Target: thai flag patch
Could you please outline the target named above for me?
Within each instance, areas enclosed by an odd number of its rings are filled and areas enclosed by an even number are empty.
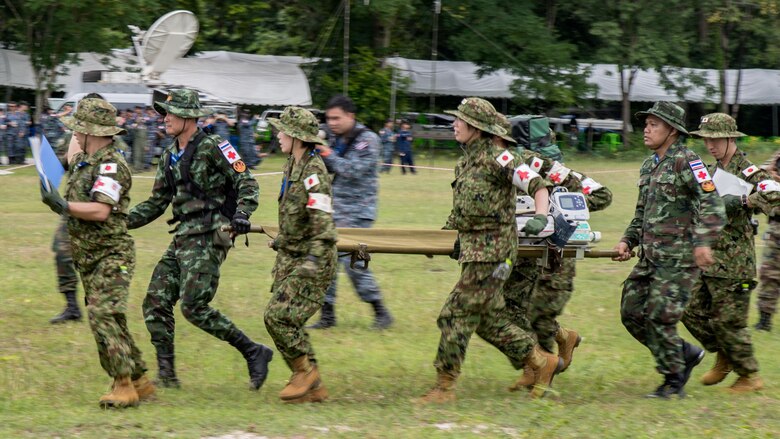
[[[305,188],[307,191],[313,187],[319,184],[320,182],[317,174],[312,174],[304,180],[304,184]]]
[[[240,156],[233,146],[227,140],[223,140],[218,146],[223,155],[228,161],[232,165],[235,161],[242,160]]]
[[[694,172],[700,169],[702,169],[706,167],[700,159],[698,160],[690,161],[689,164],[690,167]]]

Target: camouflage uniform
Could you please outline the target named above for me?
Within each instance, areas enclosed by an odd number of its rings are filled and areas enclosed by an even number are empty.
[[[217,291],[221,266],[232,244],[227,232],[220,231],[221,227],[230,223],[220,210],[227,197],[226,188],[231,185],[237,192],[237,211],[242,212],[248,217],[258,207],[258,185],[232,146],[216,136],[205,136],[199,127],[189,140],[188,148],[194,148],[190,169],[191,184],[186,184],[182,177],[181,157],[186,149],[179,150],[178,140],[166,148],[163,159],[159,162],[151,197],[131,209],[127,226],[132,229],[143,226],[160,217],[171,204],[174,217],[169,223],[177,222],[172,241],[155,268],[143,304],[143,311],[146,325],[158,354],[165,361],[173,356],[175,324],[173,310],[176,303],[181,299],[181,309],[185,318],[197,327],[240,350],[248,360],[246,350],[254,346],[227,317],[209,305]],[[162,114],[170,113],[188,119],[207,115],[209,111],[201,108],[195,91],[185,89],[172,91],[166,103],[155,102],[155,109]],[[166,176],[166,165],[170,161],[174,183],[172,187]],[[247,344],[243,348],[238,345],[240,339]],[[204,193],[199,195],[195,185]]]
[[[132,182],[131,174],[125,161],[113,143],[90,155],[81,152],[74,155],[70,163],[65,199],[72,202],[96,202],[108,204],[113,208],[104,222],[82,220],[72,216],[68,218],[68,230],[70,235],[74,261],[82,279],[90,325],[97,344],[101,365],[111,377],[130,377],[135,380],[144,374],[146,367],[127,327],[126,312],[130,281],[135,267],[135,254],[134,241],[127,231],[126,219]],[[92,136],[111,136],[125,131],[114,126],[116,111],[113,106],[100,99],[83,99],[74,117],[63,117],[62,121],[68,128]]]
[[[758,363],[754,355],[747,323],[750,294],[755,285],[756,264],[753,237],[753,229],[750,223],[753,208],[738,202],[738,205],[726,209],[728,220],[713,248],[714,264],[703,271],[702,276],[693,287],[691,301],[683,316],[682,320],[686,327],[704,346],[708,351],[721,353],[740,376],[746,376],[758,371]],[[721,169],[739,177],[755,186],[750,196],[745,199],[767,214],[780,205],[780,183],[775,182],[769,173],[750,163],[738,148],[725,167],[720,162],[710,166],[710,171],[714,173],[716,169]],[[711,138],[732,138],[745,136],[736,130],[736,122],[723,112],[703,116],[700,130],[691,134]]]
[[[764,239],[766,247],[764,251],[762,263],[760,269],[760,286],[757,298],[757,306],[761,316],[761,321],[756,325],[756,329],[771,330],[771,317],[776,313],[778,300],[780,296],[780,211],[769,212],[768,229]],[[775,175],[780,171],[780,151],[761,166],[766,171],[773,171]]]
[[[694,247],[710,247],[716,241],[725,219],[724,208],[698,156],[684,147],[679,137],[677,142],[669,147],[662,159],[654,154],[645,160],[640,169],[639,192],[635,215],[621,239],[630,248],[639,247],[639,260],[624,283],[621,304],[622,322],[631,335],[650,350],[656,361],[658,371],[668,378],[675,377],[676,389],[681,392],[687,378],[683,375],[691,366],[685,364],[683,351],[687,347],[677,333],[676,325],[682,315],[689,298],[689,292],[699,277],[700,271],[693,261]],[[648,112],[639,112],[636,116],[655,115],[683,134],[688,134],[682,125],[684,111],[672,103],[658,102]]]
[[[56,145],[64,133],[64,127],[55,115],[50,113],[48,111],[41,114],[40,124],[44,134],[51,145]]]
[[[330,201],[331,191],[330,177],[322,160],[313,150],[307,150],[302,159],[296,162],[292,153],[285,167],[285,173],[279,198],[279,234],[272,245],[278,251],[273,271],[272,298],[268,304],[265,313],[265,326],[291,370],[296,358],[306,355],[311,363],[317,362],[307,334],[303,329],[305,323],[322,305],[325,293],[336,270],[336,233]],[[269,119],[270,123],[277,129],[305,142],[317,143],[322,142],[317,136],[317,119],[309,112],[300,108],[288,107],[279,119]],[[315,261],[316,273],[304,273],[306,261]]]

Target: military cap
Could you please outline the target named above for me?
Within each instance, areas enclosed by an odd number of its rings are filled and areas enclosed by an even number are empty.
[[[319,120],[309,111],[299,107],[290,106],[285,109],[279,118],[269,118],[268,122],[277,129],[291,137],[299,139],[304,142],[319,143],[317,144],[328,145],[325,141],[318,136],[319,128]]]
[[[690,132],[690,134],[697,137],[710,138],[734,138],[747,136],[737,130],[736,120],[729,115],[724,113],[712,113],[706,115],[701,118],[699,126],[699,130]]]
[[[117,112],[115,107],[108,102],[102,99],[92,98],[85,98],[78,102],[78,108],[73,116],[63,116],[60,121],[68,128],[75,132],[96,136],[110,136],[126,134],[125,130],[117,126],[116,121]]]
[[[458,106],[457,110],[445,110],[445,113],[451,114],[459,118],[475,128],[495,135],[502,136],[508,132],[496,124],[496,116],[497,112],[491,103],[483,99],[475,97],[470,97],[462,100],[461,104]]]
[[[184,118],[198,118],[212,114],[212,110],[201,106],[199,99],[198,94],[195,90],[187,89],[179,89],[177,90],[172,90],[168,95],[165,102],[157,101],[154,102],[154,109],[160,114],[164,116],[168,113]]]
[[[659,101],[654,104],[652,108],[648,110],[635,113],[635,117],[642,119],[648,115],[653,115],[659,118],[683,134],[688,134],[688,131],[684,127],[685,123],[684,122],[685,111],[680,107],[672,102],[663,101]]]
[[[502,113],[496,112],[496,124],[500,127],[505,130],[505,134],[499,136],[506,140],[513,143],[518,143],[511,135],[511,124],[506,116]]]

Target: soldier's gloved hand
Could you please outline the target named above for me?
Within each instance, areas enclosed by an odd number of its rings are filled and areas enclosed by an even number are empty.
[[[526,235],[537,235],[544,230],[547,224],[547,215],[543,214],[536,214],[532,219],[527,222],[523,230]]]
[[[246,213],[241,211],[237,211],[233,216],[230,225],[232,229],[233,234],[244,234],[249,233],[251,224]]]
[[[270,242],[269,240],[267,244],[267,246],[275,251],[279,250],[276,244],[275,240],[271,240]]]
[[[318,258],[312,255],[308,255],[304,263],[298,268],[299,275],[302,277],[312,278],[316,276],[319,270],[318,262]]]
[[[458,260],[460,255],[460,251],[461,251],[459,238],[456,238],[456,239],[454,243],[454,248],[453,252],[449,255],[450,258],[454,260]]]
[[[66,214],[68,211],[68,202],[62,198],[57,190],[52,187],[50,182],[51,191],[47,190],[43,185],[40,186],[41,198],[44,204],[45,204],[54,212],[60,215]]]
[[[743,202],[742,197],[737,195],[725,195],[722,199],[724,203],[727,215],[732,215],[742,209],[744,205]]]

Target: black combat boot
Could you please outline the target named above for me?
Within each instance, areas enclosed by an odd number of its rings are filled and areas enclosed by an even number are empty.
[[[761,311],[760,314],[760,318],[759,322],[755,325],[755,329],[764,331],[771,332],[771,328],[772,324],[771,321],[772,315],[769,313]]]
[[[227,341],[233,346],[241,352],[246,361],[250,378],[250,385],[252,389],[257,390],[263,385],[268,373],[268,365],[272,360],[273,354],[273,350],[265,345],[254,342],[245,335],[242,331],[236,330],[236,333]]]
[[[683,375],[681,372],[676,374],[666,374],[665,377],[664,383],[651,393],[646,395],[647,398],[654,398],[667,399],[676,394],[680,399],[685,398],[686,395],[684,391]]]
[[[307,329],[327,329],[336,326],[336,318],[335,314],[334,305],[326,302],[322,306],[320,320],[316,323],[312,325],[307,326]]]
[[[76,292],[74,291],[64,293],[67,303],[65,308],[62,313],[55,317],[49,320],[51,324],[55,324],[64,323],[70,321],[80,321],[82,317],[81,312],[76,301]]]
[[[685,386],[690,378],[693,369],[701,363],[705,355],[705,351],[697,346],[684,341],[683,342],[683,357],[685,365],[685,368],[682,375],[681,387]]]
[[[376,300],[378,301],[370,302],[374,309],[375,313],[375,318],[374,322],[372,326],[373,329],[381,330],[386,329],[392,325],[393,319],[388,310],[384,305],[381,300]]]
[[[180,388],[180,382],[177,377],[175,371],[174,358],[173,349],[165,350],[157,349],[158,377],[154,384],[160,387],[173,388]]]

